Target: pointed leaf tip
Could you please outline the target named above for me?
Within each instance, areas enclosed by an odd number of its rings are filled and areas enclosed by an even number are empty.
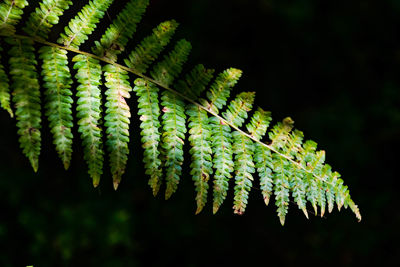
[[[201,212],[203,208],[202,207],[198,207],[196,210],[195,215],[198,215],[200,212],[201,214]]]
[[[113,184],[114,189],[116,192],[119,186],[120,182],[120,181],[114,181]]]
[[[214,215],[218,212],[219,208],[220,207],[213,207],[213,215]]]
[[[269,204],[270,198],[266,196],[264,197],[264,201],[267,207]]]
[[[323,208],[321,208],[321,214],[320,215],[322,219],[324,217],[325,209]]]
[[[67,170],[69,169],[70,165],[70,163],[68,162],[64,162],[63,165],[64,165],[64,169]]]
[[[33,169],[36,174],[38,171],[38,166],[39,168],[38,164],[38,160],[36,159],[31,159],[30,162]]]
[[[152,190],[153,196],[154,197],[156,197],[158,194],[159,190],[155,189]]]
[[[316,205],[314,203],[313,207],[315,214],[316,217],[318,214],[318,209]]]
[[[307,219],[309,219],[308,213],[306,208],[303,208],[302,210]]]
[[[92,180],[93,187],[96,188],[98,187],[100,180],[100,178],[98,177],[94,177]]]

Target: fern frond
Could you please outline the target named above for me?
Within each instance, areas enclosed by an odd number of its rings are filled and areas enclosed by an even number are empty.
[[[30,39],[7,38],[6,41],[13,47],[9,50],[10,60],[9,58],[10,70],[10,74],[12,79],[13,101],[15,104],[15,111],[17,122],[20,146],[23,150],[23,152],[28,158],[35,172],[38,170],[39,158],[41,147],[41,110],[40,91],[36,69],[37,62],[35,58],[33,43]]]
[[[144,152],[143,161],[145,165],[146,174],[150,176],[149,184],[152,189],[154,197],[156,196],[160,188],[162,180],[162,174],[159,144],[161,138],[161,134],[159,129],[161,125],[159,120],[160,114],[158,95],[159,89],[154,84],[143,79],[135,79],[135,86],[133,90],[138,96],[138,114],[142,123],[140,124],[142,140],[141,139]]]
[[[298,208],[302,210],[307,219],[309,218],[307,209],[306,204],[307,206],[306,194],[307,184],[307,180],[305,179],[306,175],[304,171],[300,169],[294,169],[295,174],[292,178],[291,183],[292,196],[293,196],[295,202],[298,206]]]
[[[288,211],[289,201],[289,193],[291,190],[295,201],[308,219],[308,213],[306,208],[305,191],[306,184],[303,181],[303,174],[302,170],[298,170],[297,166],[293,165],[288,159],[292,160],[294,156],[299,154],[302,150],[302,144],[303,136],[302,132],[296,130],[291,132],[294,122],[289,118],[285,118],[282,123],[278,123],[274,126],[269,134],[271,141],[271,147],[281,152],[286,157],[279,157],[275,155],[273,157],[273,165],[274,177],[273,182],[275,185],[274,189],[275,191],[275,203],[278,208],[277,211],[281,224],[284,225],[286,215]]]
[[[271,141],[271,142],[270,146],[276,150],[280,150],[285,147],[289,139],[289,134],[293,127],[294,122],[291,118],[287,117],[282,122],[278,122],[272,129],[269,133],[269,137]]]
[[[347,196],[345,200],[345,201],[355,215],[359,222],[363,219],[362,218],[360,211],[358,207],[358,204],[357,206],[351,198],[349,193],[348,195],[347,193]]]
[[[225,106],[231,90],[240,78],[242,74],[241,70],[230,68],[221,73],[214,82],[210,89],[207,93],[208,102],[204,100],[201,101],[203,105],[207,107],[207,109],[216,113],[224,106]]]
[[[216,117],[210,117],[209,121],[210,121],[212,131],[212,135],[211,139],[212,143],[212,149],[214,154],[213,159],[213,166],[215,170],[214,178],[213,195],[213,213],[215,214],[219,209],[222,204],[226,198],[229,185],[229,181],[232,177],[232,173],[234,169],[233,155],[231,127],[223,121]]]
[[[12,34],[15,33],[15,27],[21,18],[23,13],[23,9],[28,5],[28,1],[24,0],[4,0],[0,5],[0,33],[7,36]]]
[[[283,227],[285,222],[285,218],[288,211],[289,201],[290,182],[290,178],[292,171],[293,166],[288,161],[276,154],[273,155],[274,179],[274,183],[275,205],[277,206],[277,210],[278,216]]]
[[[301,131],[295,130],[290,133],[286,132],[293,126],[293,121],[287,119],[280,125],[282,126],[277,136],[274,136],[275,140],[275,145],[279,146],[281,147],[281,151],[287,159],[293,160],[296,156],[303,152],[303,146],[302,148],[303,138],[303,134]],[[292,195],[299,209],[301,209],[306,217],[308,219],[308,212],[306,206],[307,203],[306,198],[306,190],[308,183],[304,180],[307,174],[301,169],[296,166],[292,166],[292,170],[293,174],[289,177],[290,179],[290,190],[292,191]],[[278,145],[280,142],[285,142],[285,146]],[[317,179],[316,184],[322,186],[320,183],[321,181]],[[321,195],[318,195],[321,202],[322,203]]]
[[[118,15],[110,27],[106,30],[105,34],[101,38],[101,40],[95,42],[95,47],[91,49],[95,54],[101,57],[106,57],[113,61],[116,61],[118,55],[124,51],[127,44],[129,40],[135,32],[136,30],[137,23],[139,23],[149,3],[149,0],[131,0]]]
[[[350,196],[349,191],[347,186],[345,185],[343,180],[338,177],[341,177],[337,174],[335,175],[337,175],[334,179],[334,183],[335,187],[334,187],[336,198],[337,208],[338,206],[339,212],[343,206],[346,208],[350,206],[351,209],[358,219],[361,220],[361,215],[359,211],[358,206],[354,204],[354,203]]]
[[[227,109],[228,110],[221,115],[229,122],[227,123],[229,123],[237,127],[241,127],[245,120],[248,116],[248,112],[251,111],[253,105],[255,94],[254,92],[242,92],[230,103]]]
[[[7,75],[5,72],[3,65],[0,63],[0,107],[7,111],[10,115],[12,117],[14,116],[13,112],[11,108],[11,103],[10,105],[11,99],[9,85],[9,80]],[[0,46],[0,52],[4,51],[3,50]],[[1,54],[0,56],[0,60],[1,62]]]
[[[340,174],[336,173],[333,173],[331,169],[331,166],[327,164],[325,164],[323,168],[323,173],[325,176],[326,183],[323,183],[326,196],[326,199],[328,208],[328,212],[331,213],[333,210],[335,202],[335,194],[333,185],[334,177],[338,176]]]
[[[46,115],[50,122],[49,126],[53,135],[54,141],[58,154],[64,165],[65,170],[69,168],[72,152],[72,143],[73,135],[71,129],[73,127],[72,106],[72,93],[70,89],[72,82],[70,71],[68,64],[67,51],[65,50],[48,46],[44,46],[39,50],[40,57],[43,61],[42,69],[42,74],[44,82],[43,85],[46,89],[45,93],[46,99],[45,101]]]
[[[65,33],[61,34],[59,40],[58,38],[58,43],[63,45],[67,47],[72,47],[78,49],[81,44],[87,40],[89,35],[93,32],[96,27],[96,25],[104,15],[106,11],[113,1],[114,0],[92,0],[86,5],[85,5],[75,18],[70,21],[67,27],[65,27]]]
[[[343,180],[339,178],[335,180],[335,189],[336,201],[339,212],[345,203],[346,193],[346,191],[347,187],[343,185]]]
[[[317,207],[318,203],[321,207],[323,205],[322,200],[324,198],[323,194],[323,190],[320,186],[319,180],[314,178],[313,174],[319,176],[321,172],[325,158],[325,151],[318,151],[314,154],[311,154],[311,158],[309,162],[308,161],[306,169],[310,172],[307,175],[306,179],[308,182],[308,187],[306,192],[308,201],[313,205],[314,211],[316,215],[318,214]]]
[[[186,113],[189,118],[189,139],[191,146],[190,152],[192,161],[190,165],[191,169],[192,180],[194,181],[196,194],[196,203],[197,205],[196,214],[200,213],[206,204],[209,186],[208,182],[213,171],[212,166],[211,129],[207,112],[205,110],[194,104],[188,104],[186,107]],[[178,90],[183,93],[192,96],[195,100],[202,93],[212,78],[213,70],[208,70],[202,64],[195,66],[193,70],[185,76],[185,80],[179,80],[177,83]]]
[[[213,159],[213,166],[215,170],[213,192],[213,213],[215,214],[219,209],[226,197],[229,186],[229,180],[232,176],[232,173],[234,169],[233,155],[231,127],[225,122],[218,117],[212,116],[209,121],[210,121],[212,134],[211,136],[212,148],[214,154]],[[217,113],[219,109],[226,105],[226,101],[230,94],[230,92],[241,76],[241,70],[230,68],[219,74],[211,86],[209,91],[207,93],[207,97],[210,102],[204,99],[199,100],[201,104],[207,108],[207,110]]]
[[[185,78],[178,81],[175,86],[177,91],[185,95],[194,100],[196,100],[205,89],[209,83],[213,76],[214,70],[210,69],[206,69],[202,64],[199,64],[194,67],[192,71],[185,76]]]
[[[130,92],[132,89],[128,81],[129,77],[126,71],[125,71],[108,63],[103,69],[105,73],[107,92],[106,90],[107,101],[105,105],[107,109],[106,110],[105,122],[107,138],[106,146],[110,156],[110,162],[111,172],[113,176],[113,180],[114,188],[117,189],[125,170],[129,152],[128,145],[129,139],[130,109],[125,100],[126,98],[130,98]]]
[[[240,215],[244,213],[246,207],[248,202],[248,196],[252,186],[252,181],[254,180],[252,174],[255,173],[255,165],[253,160],[254,150],[254,144],[250,139],[236,131],[232,133],[234,144],[233,149],[235,156],[235,163],[234,167],[235,171],[235,185],[234,189],[235,193],[234,198],[234,204],[233,208],[235,213]]]
[[[185,138],[186,128],[186,124],[185,105],[182,99],[178,96],[170,92],[164,91],[161,98],[164,113],[162,116],[162,130],[163,128],[161,147],[162,145],[162,157],[166,171],[166,187],[165,198],[168,200],[177,189],[179,183],[182,170],[183,159],[183,146]]]
[[[255,166],[253,158],[254,156],[254,145],[251,139],[243,135],[240,132],[236,131],[232,134],[234,142],[233,149],[235,157],[235,163],[234,167],[235,171],[235,185],[234,190],[235,192],[233,209],[235,214],[243,214],[247,205],[248,200],[248,196],[252,186],[253,177],[252,175],[255,171]],[[255,92],[242,92],[229,104],[228,109],[223,115],[227,121],[237,127],[241,127],[244,121],[248,117],[247,113],[252,109],[254,100]]]
[[[187,59],[192,47],[190,43],[184,39],[179,41],[178,41],[173,50],[168,55],[164,57],[163,61],[162,61],[155,65],[151,75],[155,81],[165,86],[171,85],[174,80],[182,71],[183,65],[187,60]]]
[[[72,120],[72,101],[70,88],[72,81],[68,64],[67,51],[65,50],[49,46],[44,46],[39,51],[40,57],[43,61],[42,72],[44,83],[46,99],[45,103],[46,113],[50,123],[50,127],[58,154],[63,163],[65,169],[69,168],[72,152],[72,142],[73,136],[71,130],[73,125]],[[32,12],[23,30],[30,36],[46,39],[51,30],[51,28],[59,22],[59,18],[72,3],[71,1],[61,0],[44,0],[36,10]]]
[[[199,98],[214,75],[212,71],[200,64],[174,84],[181,73],[191,48],[191,44],[184,40],[178,41],[173,50],[158,62],[158,57],[171,40],[178,25],[174,20],[163,22],[131,52],[125,62],[126,66],[116,63],[118,55],[124,51],[144,13],[149,0],[131,0],[108,28],[92,49],[94,55],[78,49],[88,39],[114,0],[90,0],[70,22],[55,44],[47,39],[52,28],[59,23],[59,18],[73,2],[69,0],[41,0],[34,12],[25,15],[28,19],[24,26],[25,35],[14,34],[28,0],[6,0],[0,3],[0,34],[11,46],[9,52],[9,68],[0,65],[0,105],[12,115],[9,87],[11,87],[18,127],[19,140],[24,153],[29,159],[35,171],[37,171],[41,137],[40,133],[41,113],[39,83],[37,77],[34,43],[41,47],[39,51],[43,63],[42,70],[46,100],[44,104],[57,151],[67,169],[70,163],[72,148],[71,74],[69,70],[67,53],[77,54],[72,60],[77,71],[77,119],[84,149],[84,154],[94,186],[99,184],[103,166],[101,79],[104,69],[106,92],[105,109],[106,147],[109,158],[114,187],[116,189],[126,168],[128,153],[130,111],[126,101],[132,89],[129,83],[128,72],[138,76],[133,90],[138,97],[138,113],[140,117],[144,164],[154,196],[158,193],[163,179],[162,168],[166,171],[166,188],[165,197],[169,198],[177,189],[182,171],[187,115],[188,120],[192,178],[195,184],[197,208],[196,213],[201,212],[207,201],[210,178],[214,171],[213,192],[213,213],[216,213],[226,198],[233,171],[235,176],[234,197],[234,212],[241,215],[246,208],[256,168],[260,178],[260,186],[265,203],[269,203],[271,196],[275,194],[275,203],[280,221],[284,224],[291,196],[308,219],[307,202],[311,203],[316,214],[319,208],[322,217],[327,209],[331,213],[335,204],[340,209],[349,207],[360,221],[361,215],[340,175],[325,163],[325,151],[316,151],[316,143],[312,141],[303,142],[303,133],[293,129],[293,119],[287,118],[276,124],[268,133],[269,141],[261,141],[266,134],[271,120],[271,114],[259,108],[246,126],[246,132],[242,127],[253,106],[254,92],[241,93],[225,108],[233,87],[242,75],[241,70],[230,68],[218,75],[205,94],[205,99]],[[160,115],[159,95],[160,91],[163,116]],[[154,65],[149,78],[146,74],[150,65]],[[11,86],[4,68],[10,70]],[[108,63],[102,69],[100,62]]]
[[[66,0],[44,0],[40,3],[40,7],[36,8],[35,12],[32,12],[23,30],[29,35],[34,37],[38,37],[46,39],[51,30],[51,28],[59,22],[59,17],[68,9],[71,4],[72,6],[72,1]]]
[[[252,117],[250,122],[246,125],[247,130],[250,134],[251,136],[257,140],[261,140],[261,139],[266,133],[270,123],[272,121],[271,112],[264,111],[263,109],[259,108],[257,110]]]
[[[77,114],[79,129],[84,149],[84,158],[88,165],[89,170],[88,172],[92,179],[94,187],[97,187],[99,183],[102,172],[104,156],[102,140],[102,130],[99,125],[101,117],[101,93],[100,88],[102,71],[98,60],[84,55],[78,55],[73,58],[74,65],[74,69],[77,69],[76,78],[79,84],[77,88]]]
[[[125,64],[130,68],[141,74],[146,73],[149,65],[155,61],[164,48],[170,41],[175,32],[176,28],[178,27],[178,23],[174,20],[170,20],[162,23],[157,27],[153,30],[153,34],[147,37],[130,53],[129,58],[124,60]]]
[[[212,166],[211,132],[211,126],[210,128],[207,112],[195,105],[191,104],[187,108],[186,112],[189,117],[189,139],[191,146],[190,153],[192,156],[191,171],[190,173],[195,184],[197,209],[196,214],[200,213],[204,207],[207,201],[208,188],[209,188],[208,182],[213,171]]]
[[[260,181],[260,187],[265,204],[268,205],[273,191],[273,174],[272,170],[273,168],[271,151],[264,146],[260,145],[259,143],[255,143],[255,149],[254,156],[255,166],[259,175]],[[257,140],[261,140],[261,139],[266,133],[270,123],[272,119],[271,116],[271,112],[267,112],[260,108],[259,107],[252,117],[250,121],[246,126],[247,129],[251,136]]]
[[[273,194],[273,168],[274,170],[272,159],[271,151],[259,144],[255,144],[255,154],[254,156],[255,166],[259,175],[260,181],[260,187],[263,198],[266,205],[268,205],[272,194]]]
[[[179,183],[182,170],[183,158],[183,146],[185,138],[186,128],[185,104],[182,98],[168,91],[164,91],[161,98],[162,102],[161,104],[163,108],[162,125],[163,132],[162,135],[162,157],[166,171],[166,189],[165,198],[168,200],[177,189]],[[150,73],[157,82],[166,86],[172,83],[177,76],[181,73],[183,65],[187,60],[191,47],[190,43],[185,40],[180,40],[169,54],[164,57],[163,61],[159,62]]]

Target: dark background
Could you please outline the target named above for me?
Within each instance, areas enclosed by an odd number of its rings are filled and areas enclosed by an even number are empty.
[[[19,148],[15,124],[4,111],[0,111],[0,266],[134,266],[184,266],[327,265],[353,266],[357,264],[395,266],[400,252],[398,243],[400,215],[397,196],[399,183],[397,174],[400,131],[400,53],[399,26],[400,2],[396,0],[333,1],[301,0],[292,1],[274,0],[214,0],[170,1],[153,0],[130,48],[161,21],[173,18],[182,23],[177,38],[184,37],[193,43],[192,64],[199,62],[219,71],[231,66],[243,69],[244,76],[235,90],[253,90],[257,92],[257,104],[273,112],[275,122],[289,115],[296,121],[296,127],[318,143],[320,148],[327,151],[327,162],[341,173],[364,218],[359,224],[349,209],[321,218],[312,216],[308,221],[292,203],[284,228],[280,225],[273,203],[265,207],[259,190],[253,189],[245,216],[232,215],[232,191],[217,215],[213,216],[210,204],[200,215],[194,216],[195,207],[193,182],[187,172],[182,178],[179,190],[168,202],[159,197],[153,198],[143,171],[142,156],[134,96],[131,102],[133,116],[131,150],[129,165],[118,192],[113,191],[107,163],[99,189],[93,189],[88,177],[76,128],[72,168],[64,172],[54,149],[46,120],[42,132],[43,142],[39,173],[35,175]],[[124,1],[116,1],[108,13],[111,18],[119,11]],[[61,20],[65,23],[85,1],[80,1]],[[99,37],[105,27],[101,27],[94,34]],[[88,52],[92,42],[82,47]],[[37,4],[32,4],[27,10],[32,10]]]

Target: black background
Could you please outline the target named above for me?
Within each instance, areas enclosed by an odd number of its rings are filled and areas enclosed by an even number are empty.
[[[273,203],[266,208],[256,187],[252,192],[245,216],[232,215],[232,191],[217,215],[213,216],[209,205],[200,215],[195,215],[194,187],[186,168],[178,192],[167,202],[160,197],[153,198],[144,174],[135,97],[130,101],[133,113],[129,166],[118,191],[114,193],[107,163],[99,189],[93,189],[86,170],[76,126],[72,168],[65,172],[54,150],[45,117],[42,133],[43,141],[39,173],[34,174],[27,160],[20,152],[15,124],[4,111],[0,112],[0,266],[143,266],[179,266],[332,265],[353,266],[357,264],[394,266],[400,252],[399,241],[398,178],[397,172],[400,130],[400,55],[399,24],[400,2],[395,0],[380,1],[252,0],[224,0],[170,1],[152,0],[129,51],[161,21],[173,18],[182,23],[176,36],[193,42],[193,52],[189,64],[202,63],[218,72],[228,67],[237,67],[245,72],[234,92],[252,90],[257,92],[256,104],[272,112],[275,122],[289,115],[296,121],[296,127],[318,143],[320,148],[327,151],[327,162],[341,173],[364,218],[360,224],[350,211],[335,212],[322,218],[312,216],[308,221],[295,206],[291,204],[285,226],[280,226]],[[64,25],[86,1],[76,1],[61,21]],[[115,1],[105,19],[114,18],[126,1]],[[100,36],[108,24],[106,23],[95,31],[93,40]],[[56,26],[51,37],[54,42],[63,27]],[[94,42],[87,42],[81,49],[88,51]],[[34,0],[26,11],[37,7]]]

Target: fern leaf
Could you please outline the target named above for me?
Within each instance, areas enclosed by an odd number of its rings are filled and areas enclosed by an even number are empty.
[[[190,163],[192,179],[194,181],[196,193],[196,201],[197,205],[196,214],[200,213],[206,204],[209,186],[208,182],[213,171],[212,168],[211,130],[207,112],[205,110],[194,104],[190,104],[186,106],[186,113],[189,118],[189,139],[191,146],[190,153],[192,157],[192,163]],[[202,65],[196,65],[192,71],[185,76],[185,80],[178,80],[177,85],[178,91],[186,95],[191,94],[195,100],[205,89],[212,77],[213,70],[208,70]]]
[[[246,208],[256,168],[260,177],[260,187],[266,205],[274,193],[279,218],[283,226],[288,209],[290,193],[298,206],[308,218],[306,206],[309,200],[317,215],[318,206],[323,217],[326,209],[331,213],[336,202],[338,209],[349,207],[360,221],[361,215],[340,175],[325,163],[325,151],[316,151],[316,143],[312,141],[303,142],[303,133],[293,129],[293,122],[289,117],[277,124],[268,132],[269,144],[259,141],[266,135],[271,119],[270,113],[259,108],[246,126],[247,132],[241,129],[252,108],[254,100],[254,92],[239,93],[223,112],[233,87],[242,75],[241,70],[230,68],[218,75],[205,94],[205,99],[199,98],[212,78],[214,72],[200,64],[174,84],[175,80],[180,76],[191,49],[190,43],[181,39],[172,51],[156,64],[157,59],[172,38],[179,24],[173,20],[163,22],[131,52],[125,62],[126,67],[116,63],[118,56],[124,51],[148,5],[150,0],[130,0],[92,48],[94,55],[78,49],[93,32],[114,0],[90,0],[67,25],[58,39],[63,48],[47,39],[52,28],[59,23],[59,18],[74,1],[68,0],[42,0],[34,11],[29,15],[23,29],[26,35],[15,35],[16,28],[28,3],[26,0],[5,0],[0,3],[0,33],[11,46],[9,53],[11,87],[4,67],[0,65],[0,106],[13,115],[10,105],[10,95],[15,103],[19,140],[24,153],[29,159],[33,168],[37,172],[41,138],[41,111],[39,86],[33,43],[42,48],[38,51],[43,62],[42,70],[45,92],[45,107],[56,149],[66,168],[70,165],[72,149],[71,75],[68,66],[67,52],[79,54],[73,58],[78,83],[77,94],[77,111],[78,123],[84,149],[84,155],[94,186],[98,186],[103,166],[102,121],[101,85],[102,71],[100,60],[108,64],[103,68],[106,82],[105,124],[106,130],[106,148],[109,155],[114,188],[118,187],[127,164],[128,154],[130,111],[126,101],[132,89],[128,80],[128,71],[141,77],[135,81],[134,91],[138,97],[138,107],[146,172],[150,176],[149,183],[155,196],[158,192],[162,182],[162,167],[166,170],[166,187],[165,198],[169,198],[177,189],[182,171],[187,115],[188,119],[192,178],[195,184],[197,208],[196,214],[202,211],[207,201],[210,178],[214,170],[213,193],[213,213],[216,213],[226,198],[232,173],[235,172],[234,200],[234,212],[241,215]],[[145,76],[149,66],[154,64],[150,77]],[[159,93],[161,89],[162,114],[160,119]]]
[[[186,112],[189,117],[189,139],[191,146],[190,153],[192,156],[191,171],[190,173],[195,184],[197,208],[196,213],[197,214],[201,212],[207,201],[207,196],[209,187],[208,182],[212,173],[212,160],[211,137],[211,129],[209,123],[207,112],[196,105],[191,104],[188,107]]]
[[[338,177],[340,177],[339,173],[334,173],[333,184],[333,189],[335,192],[335,197],[338,208],[340,212],[342,206],[346,207],[344,208],[350,207],[350,208],[356,216],[360,222],[362,218],[358,207],[353,201],[350,196],[350,194],[347,186],[344,185],[344,181]]]
[[[253,160],[254,154],[254,146],[253,141],[236,130],[232,135],[234,142],[233,149],[235,156],[235,186],[234,188],[235,192],[233,209],[235,214],[243,214],[247,205],[248,196],[252,186],[253,177],[252,175],[255,171],[255,165]],[[255,92],[242,92],[229,104],[227,111],[223,113],[223,115],[227,121],[237,127],[241,127],[244,121],[248,117],[247,113],[252,109],[254,100]]]
[[[362,217],[358,207],[351,198],[350,195],[351,194],[348,194],[345,201],[346,201],[347,204],[356,216],[356,217],[360,223],[361,219],[362,221]]]
[[[313,159],[315,151],[316,151],[317,145],[314,141],[310,140],[308,140],[304,143],[302,152],[297,155],[297,159],[302,168],[307,168],[307,163],[311,161]]]
[[[207,109],[214,112],[214,113],[218,113],[218,110],[225,106],[231,90],[240,78],[242,74],[241,70],[231,68],[226,70],[218,76],[207,93],[207,97],[210,102],[204,101],[206,100],[201,100],[202,104],[207,107]]]
[[[275,154],[273,158],[274,184],[275,196],[278,215],[283,226],[288,209],[289,197],[289,192],[291,191],[295,202],[308,219],[308,213],[306,207],[306,190],[309,189],[308,197],[316,211],[316,204],[318,200],[317,189],[318,185],[318,181],[314,179],[312,174],[305,174],[304,170],[293,164],[290,160],[293,160],[296,156],[301,154],[306,155],[303,150],[302,144],[303,140],[303,133],[297,130],[292,131],[294,122],[291,118],[285,118],[282,123],[277,123],[268,134],[271,140],[271,147],[275,150],[280,151],[281,155],[279,160]],[[314,150],[307,151],[306,154]]]
[[[164,165],[166,169],[166,189],[165,198],[169,199],[173,193],[177,190],[182,170],[183,159],[183,146],[185,138],[186,128],[185,122],[186,118],[185,113],[185,105],[182,99],[176,95],[165,90],[162,95],[162,103],[163,109],[162,124],[163,128],[162,139],[162,157],[164,160]]]
[[[336,202],[339,212],[345,203],[346,191],[347,187],[344,186],[344,181],[341,179],[337,177],[335,181],[335,185],[334,187],[336,199]]]
[[[232,173],[234,169],[232,141],[231,127],[223,121],[216,117],[209,117],[212,133],[211,141],[212,143],[212,149],[214,154],[213,159],[213,166],[215,170],[214,178],[213,195],[213,213],[215,214],[219,209],[222,204],[226,198],[229,185],[229,181],[232,176],[231,172]]]
[[[332,173],[331,166],[327,164],[324,166],[323,173],[325,173],[326,177],[325,179],[326,183],[324,183],[324,188],[326,192],[326,199],[328,207],[328,212],[330,213],[333,211],[335,202],[335,198],[334,185],[333,187],[334,181],[339,175],[337,172],[333,172]]]
[[[309,218],[309,217],[306,205],[307,205],[306,194],[307,185],[306,176],[305,172],[301,169],[295,169],[295,176],[294,174],[291,181],[291,185],[292,195],[296,204],[298,205],[298,208],[302,210],[307,219]]]
[[[9,113],[12,118],[14,115],[12,110],[11,107],[10,101],[11,101],[9,85],[9,80],[7,75],[5,72],[3,65],[0,62],[0,106]],[[3,50],[0,46],[0,52],[4,51]],[[1,54],[0,56],[0,61],[1,59]]]
[[[270,150],[259,144],[255,144],[255,157],[254,155],[255,164],[260,180],[260,187],[265,204],[268,205],[272,194],[273,194],[273,170],[274,168],[272,162],[272,156]]]
[[[350,194],[347,186],[344,185],[342,179],[338,179],[337,182],[337,188],[336,186],[337,193],[336,198],[339,210],[340,210],[341,206],[344,206],[347,210],[348,206],[353,212],[356,216],[360,222],[362,218],[358,207],[353,201],[350,196]]]
[[[292,195],[295,201],[298,206],[303,212],[307,219],[309,218],[306,206],[307,203],[306,198],[306,189],[308,184],[304,181],[306,176],[305,172],[297,166],[293,166],[294,175],[290,176],[290,180]],[[302,143],[303,141],[303,134],[301,131],[295,130],[288,134],[287,133],[288,127],[286,130],[282,130],[283,135],[281,137],[275,137],[281,141],[285,140],[286,144],[281,150],[285,157],[289,159],[293,159],[303,151]],[[319,190],[317,197],[322,204],[321,192]],[[317,186],[322,186],[319,180],[315,181]],[[284,121],[282,125],[285,125],[285,121]],[[291,120],[290,123],[294,123]],[[282,127],[285,128],[285,126]]]
[[[294,121],[290,118],[288,117],[284,119],[282,123],[278,122],[272,129],[269,133],[269,137],[271,141],[271,142],[270,146],[276,150],[279,150],[285,147],[289,139],[289,134],[293,127]]]
[[[271,112],[264,111],[263,109],[259,108],[258,108],[251,119],[251,120],[246,126],[247,129],[251,136],[257,140],[261,140],[261,139],[266,133],[270,123],[272,119],[271,114]]]
[[[158,98],[159,89],[154,84],[142,79],[136,79],[134,90],[138,97],[138,113],[142,122],[140,125],[141,128],[142,144],[144,151],[143,161],[145,165],[146,174],[150,176],[149,184],[153,191],[153,196],[157,195],[161,185],[162,174],[159,147],[161,136],[159,129],[161,125],[159,121],[160,113]]]
[[[225,119],[231,124],[237,127],[241,127],[245,120],[248,116],[248,112],[251,111],[253,105],[255,94],[254,92],[242,92],[230,103],[227,109],[227,111],[222,114]]]
[[[318,181],[320,189],[319,200],[320,205],[321,209],[321,217],[323,217],[325,212],[326,205],[328,205],[328,210],[332,211],[334,203],[334,196],[331,191],[332,174],[331,167],[327,164],[325,164],[322,168],[320,177],[322,178],[318,180]]]
[[[298,130],[293,130],[287,137],[287,139],[286,146],[282,148],[282,151],[285,156],[291,159],[295,159],[296,155],[300,154],[303,149],[302,146],[304,136],[302,132]]]
[[[231,127],[217,117],[212,116],[210,120],[212,132],[212,148],[214,153],[213,160],[213,166],[215,170],[213,192],[213,213],[216,213],[226,198],[229,185],[229,181],[232,176],[232,173],[234,169],[233,155]],[[209,110],[218,113],[218,109],[222,109],[222,107],[226,105],[226,101],[230,94],[230,92],[241,76],[241,70],[231,68],[220,73],[211,86],[210,90],[207,93],[207,97],[210,102],[204,99],[200,99],[200,103]]]
[[[276,154],[275,153],[273,157],[274,175],[274,181],[275,187],[274,185],[275,202],[277,209],[278,216],[283,227],[285,222],[285,218],[288,211],[289,202],[290,180],[290,176],[292,172],[292,165],[288,161]]]
[[[129,58],[124,60],[125,64],[130,68],[134,70],[139,73],[145,73],[147,70],[150,64],[154,62],[167,44],[169,43],[178,25],[177,21],[171,20],[162,23],[157,27],[153,30],[153,34],[147,37],[130,53]]]
[[[166,170],[166,189],[165,198],[169,199],[176,190],[179,183],[183,161],[183,146],[185,138],[186,126],[185,103],[179,96],[169,91],[164,91],[161,96],[163,109],[162,124],[163,131],[162,136],[162,147],[163,149],[162,156]],[[156,65],[151,73],[154,79],[158,82],[168,87],[180,73],[191,49],[190,43],[185,40],[180,40],[175,47],[164,59]]]
[[[232,133],[234,144],[233,149],[235,156],[235,185],[234,189],[235,193],[234,198],[234,204],[233,208],[235,213],[240,215],[244,213],[246,207],[248,202],[248,196],[252,186],[253,177],[252,175],[255,171],[255,165],[253,161],[254,149],[254,145],[252,141],[247,137],[243,135],[240,132],[236,131]]]
[[[136,25],[140,22],[143,15],[149,3],[149,0],[131,0],[118,15],[110,27],[106,30],[105,34],[101,38],[101,40],[95,42],[95,46],[92,50],[95,54],[101,57],[105,57],[113,61],[117,61],[117,56],[124,50],[129,40],[136,31]]]
[[[130,109],[125,100],[127,98],[131,98],[129,93],[132,89],[128,80],[129,78],[127,72],[108,63],[104,68],[106,80],[105,84],[108,89],[105,93],[107,97],[106,110],[105,122],[107,137],[106,145],[109,153],[110,153],[110,164],[114,187],[116,190],[121,180],[121,177],[125,171],[126,165],[128,158],[129,150],[128,145],[129,139]]]
[[[16,109],[15,113],[16,115],[19,138],[20,146],[23,150],[23,152],[28,158],[35,172],[38,170],[38,160],[41,148],[41,109],[40,92],[36,69],[37,63],[35,59],[33,42],[27,39],[7,38],[6,40],[12,47],[9,51],[10,74],[12,79],[13,99]]]
[[[190,99],[196,100],[204,90],[212,78],[213,76],[214,70],[210,69],[206,69],[202,64],[199,64],[194,67],[192,71],[185,76],[185,79],[180,80],[176,83],[175,88],[181,93],[187,95]]]
[[[15,33],[15,26],[19,21],[21,18],[23,13],[23,9],[28,5],[28,1],[24,0],[4,0],[0,5],[0,33],[4,35],[10,35],[14,33]]]
[[[72,81],[68,64],[67,51],[62,49],[47,46],[43,46],[39,51],[40,57],[43,61],[42,69],[42,74],[44,82],[43,85],[46,89],[45,94],[46,98],[45,100],[46,116],[49,120],[49,126],[52,133],[57,152],[64,165],[65,170],[69,168],[72,152],[72,143],[73,137],[71,129],[73,127],[72,106],[72,93],[70,89]]]
[[[307,194],[307,198],[313,206],[316,216],[318,212],[317,207],[318,203],[321,207],[323,205],[322,200],[324,198],[322,194],[323,194],[323,190],[320,186],[320,184],[319,180],[314,178],[313,174],[319,176],[322,170],[324,159],[325,161],[325,155],[324,151],[318,151],[314,154],[312,154],[312,158],[311,159],[307,164],[307,169],[309,172],[307,175],[308,185]]]
[[[79,128],[77,129],[81,134],[81,138],[83,142],[84,150],[84,158],[88,164],[89,170],[88,172],[92,179],[94,187],[98,186],[102,172],[103,162],[103,158],[102,131],[99,125],[101,117],[101,93],[100,88],[102,71],[98,60],[92,58],[84,55],[78,55],[73,58],[74,65],[74,69],[77,69],[76,79],[79,83],[77,90],[77,115]]]
[[[51,30],[51,28],[59,22],[59,18],[64,12],[64,11],[68,9],[71,4],[72,6],[72,1],[66,0],[45,0],[39,4],[41,6],[36,8],[35,12],[32,12],[23,30],[29,35],[35,37],[40,37],[46,39]]]
[[[192,47],[190,43],[184,39],[179,41],[178,41],[173,50],[168,55],[164,57],[163,61],[160,62],[156,65],[150,75],[154,78],[154,80],[165,86],[169,86],[174,80],[181,72],[184,64],[187,60],[187,59]]]
[[[260,187],[265,204],[268,205],[273,191],[273,175],[272,168],[273,170],[271,150],[262,145],[256,142],[255,147],[255,152],[254,159],[256,168],[260,178]],[[260,140],[266,133],[269,125],[272,119],[271,117],[271,113],[258,108],[252,117],[250,121],[246,126],[247,129],[251,136],[257,140]]]
[[[67,47],[72,47],[78,49],[81,44],[87,40],[89,35],[93,32],[96,27],[96,25],[104,15],[106,11],[113,1],[114,0],[92,0],[86,5],[85,5],[75,18],[70,21],[67,27],[65,27],[65,33],[61,34],[59,40],[58,38],[58,43],[63,45]]]

